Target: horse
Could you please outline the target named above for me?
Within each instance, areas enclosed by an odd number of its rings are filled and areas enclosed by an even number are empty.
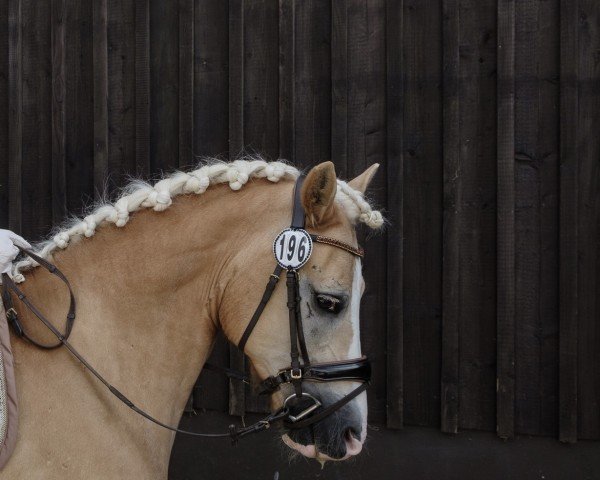
[[[272,245],[276,234],[289,225],[294,183],[300,172],[290,164],[252,159],[230,162],[209,162],[190,172],[178,171],[153,184],[135,181],[123,190],[116,202],[98,205],[83,219],[73,219],[48,240],[36,246],[38,255],[51,261],[68,278],[77,301],[77,319],[69,340],[90,363],[133,401],[166,424],[177,426],[190,392],[209,355],[219,329],[233,344],[239,341],[262,294],[262,288],[274,265]],[[165,479],[175,434],[130,411],[64,348],[41,350],[11,333],[19,407],[19,432],[16,447],[0,477],[14,479],[128,478]],[[359,305],[364,286],[360,259],[338,249],[315,245],[310,259],[298,277],[306,342],[312,358],[320,362],[332,362],[360,356]],[[385,222],[363,196],[379,165],[374,165],[347,183],[337,178],[332,162],[324,162],[309,170],[300,193],[308,230],[356,245],[355,225],[361,221],[376,230]],[[359,453],[366,438],[367,410],[365,391],[334,413],[308,428],[282,431],[282,441],[302,455],[322,461],[347,459]],[[289,363],[290,332],[287,324],[285,286],[279,283],[244,349],[258,378],[265,379]],[[14,264],[12,277],[27,296],[59,330],[65,327],[68,298],[64,285],[29,257]],[[357,388],[354,381],[312,384],[309,391],[325,407]],[[56,341],[45,326],[15,298],[15,307],[24,328],[40,342]],[[270,396],[273,410],[280,408],[293,386],[284,386]]]

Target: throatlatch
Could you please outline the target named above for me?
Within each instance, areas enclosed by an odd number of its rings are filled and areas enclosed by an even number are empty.
[[[275,422],[282,420],[288,428],[297,429],[309,426],[327,417],[366,390],[371,376],[371,367],[368,359],[364,357],[329,363],[311,364],[304,334],[301,315],[298,271],[309,260],[314,242],[339,248],[355,256],[362,257],[364,253],[361,249],[332,238],[308,233],[305,229],[305,215],[300,196],[305,174],[298,177],[295,185],[291,226],[281,232],[274,241],[273,250],[277,264],[269,279],[261,299],[238,343],[238,348],[243,351],[249,338],[269,301],[284,270],[286,270],[287,302],[290,332],[290,366],[265,379],[261,384],[263,394],[271,394],[285,384],[293,385],[294,393],[286,398],[280,409],[252,425],[245,427],[229,426],[229,433],[201,433],[179,429],[165,424],[138,407],[99,373],[68,341],[76,317],[76,301],[68,280],[54,265],[30,251],[19,247],[22,253],[30,257],[66,284],[70,294],[70,304],[64,333],[60,332],[28,299],[7,273],[2,275],[2,299],[8,320],[16,335],[42,349],[54,349],[62,345],[118,399],[139,415],[164,428],[178,433],[201,437],[231,437],[234,445],[240,437],[267,429]],[[302,389],[303,382],[328,382],[332,381],[353,381],[362,382],[359,386],[336,402],[324,408],[319,400]],[[28,335],[20,322],[13,303],[11,292],[44,324],[57,339],[57,343],[46,345],[38,342]],[[212,366],[206,367],[223,372],[234,378],[243,379],[245,375],[225,368]],[[307,399],[311,402],[308,406],[303,406],[300,412],[289,413],[291,405]]]

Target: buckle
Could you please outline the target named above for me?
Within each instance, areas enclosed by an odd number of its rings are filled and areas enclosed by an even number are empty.
[[[12,307],[6,311],[6,317],[10,319],[16,317],[17,315],[17,314],[16,310]]]
[[[302,378],[302,371],[299,367],[296,371],[298,373],[295,373],[294,369],[291,369],[290,372],[290,378],[294,380],[298,380]]]
[[[302,419],[308,416],[322,405],[318,399],[311,395],[303,391],[302,397],[306,397],[313,401],[313,404],[302,411],[298,415],[287,414],[287,418],[293,423],[297,422]],[[283,408],[288,410],[287,403],[291,400],[297,398],[297,394],[293,394],[286,398],[283,404]]]

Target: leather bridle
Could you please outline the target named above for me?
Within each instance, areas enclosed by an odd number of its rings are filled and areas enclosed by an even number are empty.
[[[260,303],[240,339],[237,347],[243,351],[249,338],[270,298],[283,271],[286,270],[287,304],[289,315],[290,339],[290,366],[261,382],[262,393],[272,393],[285,384],[292,384],[295,393],[286,398],[282,408],[286,409],[294,403],[303,404],[300,412],[284,417],[284,424],[289,428],[296,429],[306,427],[321,420],[341,407],[366,390],[371,374],[370,361],[365,357],[334,362],[311,364],[305,338],[300,303],[298,268],[287,267],[279,262],[270,278]],[[333,381],[355,381],[362,382],[359,386],[333,404],[323,408],[319,400],[302,389],[303,382],[331,382]],[[295,187],[291,228],[284,231],[305,232],[305,213],[301,200],[301,189],[306,175],[299,175]],[[313,242],[336,247],[360,258],[364,255],[363,250],[347,244],[337,239],[306,233]],[[278,242],[276,238],[274,250]],[[305,257],[304,264],[309,259]],[[303,363],[299,362],[302,357]]]
[[[305,253],[302,264],[295,266],[281,261],[274,249],[278,265],[270,276],[262,297],[237,345],[243,352],[249,338],[269,301],[284,270],[286,274],[287,298],[290,333],[290,365],[260,383],[262,394],[271,394],[287,383],[292,385],[294,393],[285,399],[281,408],[247,428],[230,425],[228,433],[202,433],[184,430],[165,424],[138,407],[99,373],[68,341],[76,315],[76,301],[68,280],[54,265],[30,251],[20,248],[22,254],[29,256],[41,266],[59,278],[67,285],[70,295],[70,303],[65,331],[61,333],[29,300],[8,274],[2,273],[2,299],[8,321],[17,336],[23,338],[39,348],[52,349],[62,345],[122,402],[135,412],[159,426],[178,433],[202,437],[231,437],[235,444],[240,437],[267,429],[275,422],[283,420],[286,427],[293,429],[305,428],[326,418],[366,390],[371,376],[370,361],[365,357],[325,363],[311,363],[305,339],[301,315],[298,271],[306,262],[312,250],[312,242],[336,247],[358,257],[363,257],[363,250],[333,238],[311,234],[305,231],[305,213],[300,196],[305,174],[300,174],[295,185],[291,228],[284,230],[276,239],[276,243],[283,234],[305,238],[309,248]],[[359,386],[333,404],[324,407],[316,397],[304,391],[302,387],[304,382],[330,382],[335,381],[351,381],[360,382]],[[58,339],[57,343],[47,345],[37,342],[24,330],[14,306],[11,291],[50,331]],[[223,372],[234,378],[246,378],[243,374],[229,369],[208,364],[207,368]]]

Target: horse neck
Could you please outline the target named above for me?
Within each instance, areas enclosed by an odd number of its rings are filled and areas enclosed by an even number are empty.
[[[164,422],[176,425],[192,386],[211,349],[217,327],[219,303],[223,291],[235,269],[229,268],[234,254],[242,248],[240,241],[253,241],[246,230],[261,231],[260,225],[269,219],[256,219],[252,199],[262,202],[260,195],[226,193],[227,189],[218,187],[202,196],[181,198],[166,212],[143,211],[133,216],[123,229],[110,226],[101,228],[93,238],[74,243],[54,256],[53,261],[70,281],[77,299],[77,317],[70,340],[73,346],[113,384],[137,404]],[[98,401],[110,405],[111,410],[119,419],[118,428],[137,429],[152,450],[160,450],[167,460],[173,436],[124,409],[110,394],[90,386],[89,378],[77,367],[71,388],[88,390],[85,395],[77,394],[77,402],[70,406],[72,415],[86,416],[86,394],[89,402]],[[27,295],[57,326],[62,324],[69,302],[63,285],[39,266],[28,274],[23,287]],[[19,341],[16,354],[23,358],[22,374],[26,377],[33,361],[57,362],[56,369],[72,369],[77,362],[64,351],[59,355],[39,351]],[[38,320],[18,305],[19,313],[27,330],[38,339],[53,340]],[[66,398],[74,392],[64,392]]]

